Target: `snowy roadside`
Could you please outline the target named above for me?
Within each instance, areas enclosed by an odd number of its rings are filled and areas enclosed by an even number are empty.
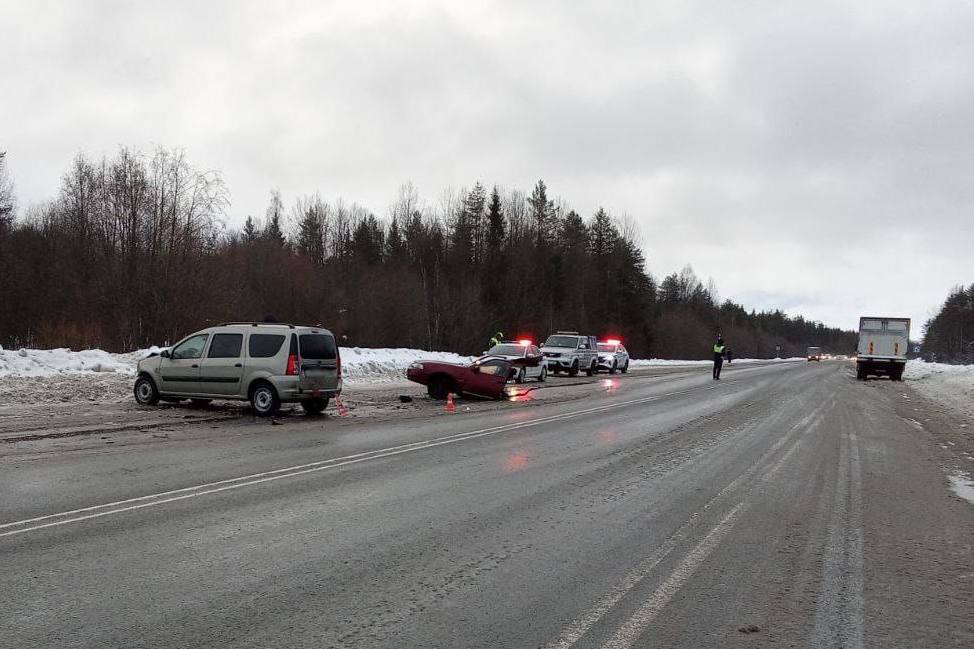
[[[96,350],[73,351],[66,349],[36,350],[31,349],[7,350],[0,348],[0,405],[33,404],[48,402],[114,402],[129,399],[138,361],[160,348],[154,348],[119,354]],[[343,378],[347,387],[372,387],[402,381],[408,365],[418,359],[458,362],[469,362],[472,358],[448,352],[432,352],[410,349],[341,348]]]
[[[974,418],[974,365],[951,365],[939,363],[929,363],[917,360],[910,360],[907,364],[903,379],[925,396],[944,405],[963,417]]]
[[[127,353],[111,353],[96,349],[76,351],[65,349],[36,350],[32,349],[7,350],[0,347],[0,405],[33,404],[48,402],[116,402],[129,399],[138,361],[161,348],[154,347]],[[474,358],[453,353],[400,348],[395,349],[344,347],[340,349],[345,387],[367,389],[402,382],[408,365],[416,360],[433,360],[468,364]],[[711,365],[709,360],[696,361],[653,359],[631,359],[632,368]],[[734,365],[769,361],[760,359],[734,359]],[[778,363],[805,359],[776,359]]]

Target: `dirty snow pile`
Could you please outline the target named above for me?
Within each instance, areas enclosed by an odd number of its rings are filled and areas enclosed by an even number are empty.
[[[407,367],[416,360],[439,361],[457,363],[470,363],[474,357],[463,356],[452,352],[435,352],[402,348],[349,348],[341,347],[340,352],[342,363],[342,373],[344,380],[353,383],[398,381],[404,380]]]
[[[66,348],[42,350],[29,349],[7,350],[0,347],[0,377],[12,376],[23,377],[40,377],[66,373],[111,373],[116,372],[129,375],[133,374],[138,359],[147,355],[149,351],[140,351],[127,354],[114,354],[96,349],[92,350],[72,351]]]
[[[930,363],[918,360],[907,361],[904,377],[916,389],[926,396],[940,402],[963,415],[974,418],[974,365],[952,365],[940,363]]]
[[[138,361],[163,348],[153,347],[148,349],[119,354],[96,350],[73,351],[66,349],[35,350],[31,349],[9,350],[0,349],[0,377],[47,377],[65,374],[83,374],[116,373],[130,377],[134,375]],[[352,382],[393,380],[402,378],[408,365],[416,360],[433,360],[462,363],[470,362],[473,358],[448,352],[433,352],[411,349],[340,348],[344,380]]]

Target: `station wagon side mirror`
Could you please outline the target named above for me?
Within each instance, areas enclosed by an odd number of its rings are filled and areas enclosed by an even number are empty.
[[[169,350],[164,350],[159,353],[160,357],[165,358],[171,358],[171,355]]]

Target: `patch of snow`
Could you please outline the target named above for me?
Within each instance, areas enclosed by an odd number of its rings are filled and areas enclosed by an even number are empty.
[[[911,382],[912,386],[929,398],[938,401],[963,416],[974,417],[974,365],[952,365],[940,363],[929,363],[919,360],[912,360],[907,362],[904,379]]]
[[[456,363],[470,363],[476,357],[464,356],[450,352],[441,352],[399,348],[349,348],[341,347],[340,351],[342,366],[343,380],[351,384],[362,383],[401,381],[409,364],[417,360],[438,361]]]
[[[968,474],[961,472],[956,472],[948,476],[951,488],[955,494],[974,504],[974,483]]]

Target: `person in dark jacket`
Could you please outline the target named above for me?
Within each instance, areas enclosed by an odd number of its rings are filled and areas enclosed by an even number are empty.
[[[714,355],[713,378],[715,380],[720,380],[720,375],[724,357],[725,350],[726,348],[723,339],[719,337],[714,345],[713,350]]]

